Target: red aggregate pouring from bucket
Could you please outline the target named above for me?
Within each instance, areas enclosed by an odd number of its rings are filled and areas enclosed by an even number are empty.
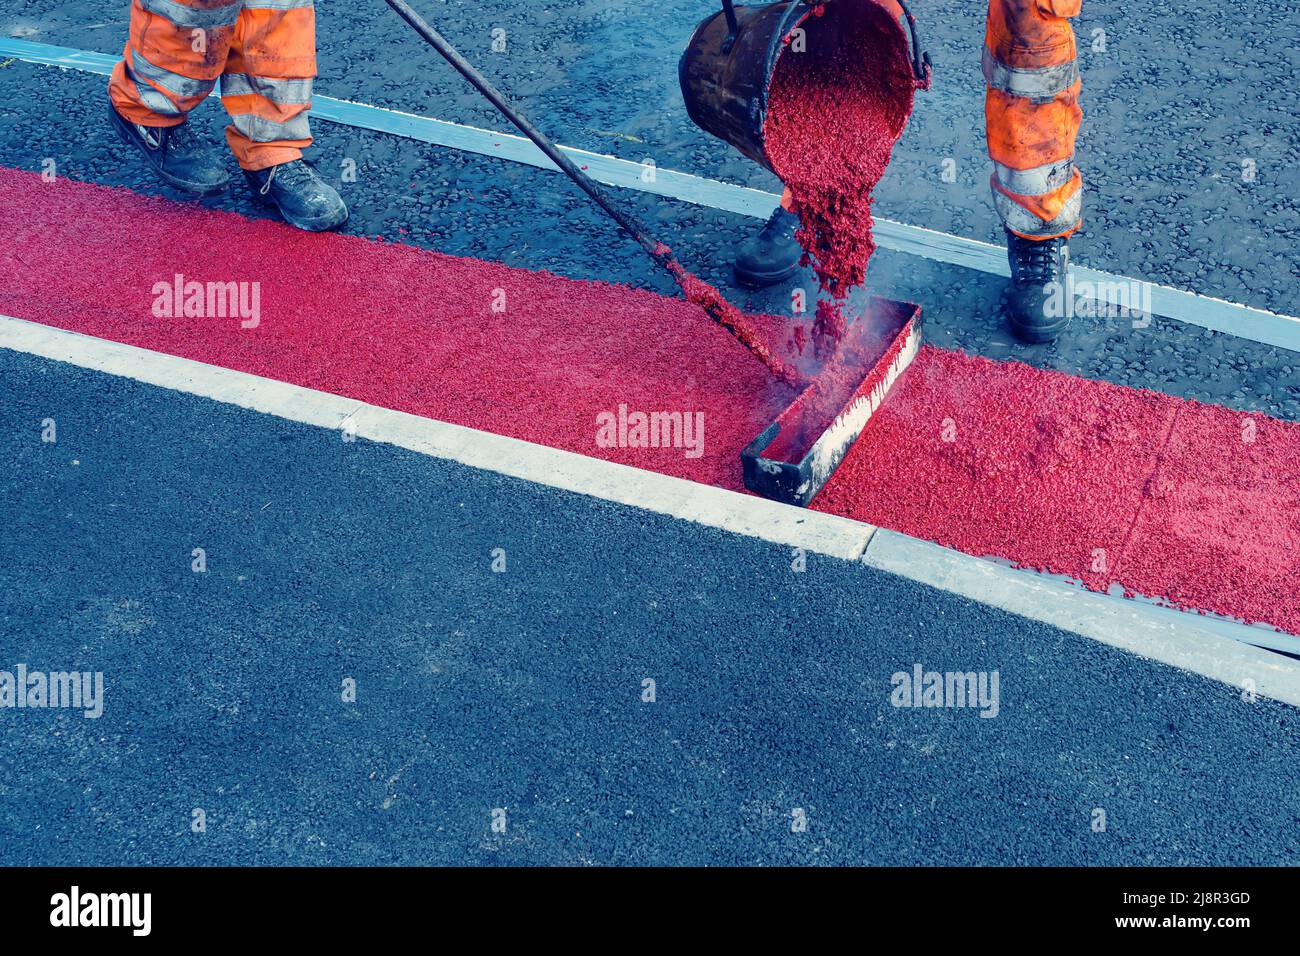
[[[842,338],[845,322],[841,300],[864,282],[868,262],[876,247],[873,235],[872,192],[884,174],[893,149],[911,113],[917,81],[912,71],[905,32],[894,16],[874,0],[841,0],[816,9],[801,23],[802,41],[787,36],[787,49],[778,59],[770,87],[768,114],[764,131],[767,156],[793,197],[791,209],[802,221],[797,237],[823,288],[834,300],[819,302],[813,337],[832,343]]]

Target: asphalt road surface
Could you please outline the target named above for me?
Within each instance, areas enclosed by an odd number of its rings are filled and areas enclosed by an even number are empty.
[[[1300,729],[1292,708],[854,564],[813,557],[799,573],[788,549],[462,467],[148,386],[0,350],[0,667],[92,668],[106,674],[103,717],[58,711],[0,711],[0,863],[522,863],[1243,864],[1300,862]],[[1097,268],[1295,313],[1298,120],[1293,90],[1300,26],[1254,0],[1225,9],[1199,1],[1189,10],[1087,2],[1079,22],[1085,87],[1080,159],[1091,193],[1075,259]],[[768,189],[772,178],[689,124],[676,89],[675,58],[709,2],[511,2],[435,5],[436,23],[560,142]],[[316,162],[334,176],[351,157],[362,175],[342,187],[353,211],[348,231],[569,275],[673,290],[567,182],[554,174],[318,121]],[[1158,320],[1145,329],[1083,319],[1054,347],[1015,345],[998,317],[999,279],[883,252],[872,264],[875,292],[922,302],[936,343],[1288,418],[1300,419],[1300,362],[1290,353]],[[916,6],[937,69],[878,195],[881,216],[996,242],[981,135],[981,5],[938,0]],[[37,171],[51,157],[62,176],[164,194],[105,126],[102,77],[0,62],[0,165]],[[500,121],[381,4],[319,10],[320,93],[498,129]],[[696,268],[750,308],[781,312],[788,289],[744,296],[729,285],[729,257],[756,220],[625,191],[618,193]],[[126,3],[11,0],[0,17],[0,34],[115,54],[123,43]],[[891,706],[891,676],[914,667],[999,674],[998,714]],[[210,204],[262,217],[240,188]],[[201,114],[216,141],[224,117],[214,97]],[[59,442],[39,441],[49,410],[58,410]],[[507,52],[491,53],[492,28],[507,30]],[[208,569],[191,570],[193,548],[203,547]]]
[[[0,827],[4,863],[499,863],[1260,864],[1300,860],[1300,723],[1292,707],[1244,699],[1239,690],[847,562],[813,556],[799,573],[787,549],[469,469],[144,385],[3,351],[0,454],[9,462],[0,495],[20,507],[5,536],[5,658],[50,670],[92,665],[106,675],[103,715],[95,720],[65,711],[7,711],[0,760]],[[998,711],[892,707],[893,674],[924,669],[999,672]],[[35,440],[42,416],[58,407],[59,443]],[[207,571],[192,571],[193,548],[205,548]],[[492,832],[493,810],[505,810],[506,833]],[[193,810],[205,811],[206,832],[191,832]],[[343,701],[343,680],[356,681],[356,702]],[[505,571],[492,571],[495,548],[505,549]]]

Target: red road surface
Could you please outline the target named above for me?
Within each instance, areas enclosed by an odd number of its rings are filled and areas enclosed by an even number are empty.
[[[791,399],[791,393],[693,305],[616,285],[583,282],[356,237],[305,234],[285,226],[101,187],[0,169],[0,313],[349,396],[384,406],[731,488],[740,487],[739,451]],[[981,555],[993,555],[1081,579],[1096,588],[1110,585],[1300,632],[1300,425],[1133,389],[926,347],[814,505]],[[704,454],[695,459],[683,448],[606,448],[597,443],[597,415],[627,411],[704,412]],[[178,273],[188,282],[259,282],[260,323],[243,329],[239,317],[155,316],[155,283],[173,284]],[[789,335],[780,318],[755,317],[756,325],[778,343]]]

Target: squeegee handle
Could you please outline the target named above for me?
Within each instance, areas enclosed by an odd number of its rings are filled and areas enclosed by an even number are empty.
[[[600,187],[568,158],[547,136],[535,128],[528,119],[514,109],[501,93],[443,37],[403,0],[386,0],[389,6],[397,13],[431,46],[491,102],[494,107],[540,149],[553,163],[582,189],[612,218],[626,231],[658,262],[666,267],[667,260],[666,248],[649,238],[639,224],[607,199]]]

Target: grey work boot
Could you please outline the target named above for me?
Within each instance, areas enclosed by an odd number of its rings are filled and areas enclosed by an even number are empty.
[[[1066,284],[1069,256],[1067,239],[1063,237],[1039,240],[1026,239],[1008,230],[1006,234],[1012,283],[1008,299],[1010,324],[1017,336],[1029,343],[1047,343],[1055,340],[1069,323],[1072,311]]]
[[[298,159],[254,171],[244,170],[244,175],[256,201],[278,209],[286,222],[298,228],[309,231],[321,231],[333,229],[342,225],[348,217],[348,210],[338,191],[324,181],[306,161]]]
[[[110,102],[108,108],[110,123],[123,141],[137,149],[162,181],[177,189],[196,196],[207,196],[222,192],[228,185],[229,177],[224,163],[215,150],[200,142],[187,122],[171,127],[152,127],[135,124],[123,117]]]
[[[742,246],[734,265],[736,279],[742,285],[750,287],[770,286],[785,280],[795,273],[803,251],[794,237],[799,224],[798,217],[779,206],[758,234],[752,237]]]

